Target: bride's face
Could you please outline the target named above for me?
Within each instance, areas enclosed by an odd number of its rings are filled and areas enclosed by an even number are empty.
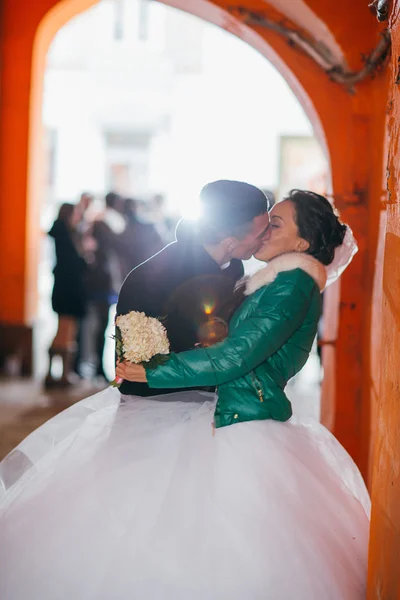
[[[260,261],[267,262],[279,255],[291,252],[304,252],[309,248],[309,243],[299,236],[298,228],[295,219],[295,209],[293,204],[289,199],[276,204],[270,213],[270,224],[263,238],[263,242],[259,250],[254,256]]]

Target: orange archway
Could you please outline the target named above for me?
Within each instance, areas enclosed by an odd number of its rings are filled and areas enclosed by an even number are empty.
[[[372,114],[370,98],[373,94],[375,108],[385,103],[385,80],[381,90],[369,79],[359,84],[353,96],[346,87],[331,81],[319,64],[303,52],[289,44],[282,35],[257,23],[244,24],[243,4],[253,10],[262,10],[272,22],[280,22],[284,15],[277,10],[278,2],[246,2],[234,9],[224,0],[212,1],[166,0],[166,4],[191,12],[234,33],[259,50],[280,70],[301,102],[330,160],[333,194],[344,219],[350,222],[359,241],[360,251],[350,271],[343,277],[342,284],[329,292],[326,307],[325,340],[330,343],[324,349],[325,376],[323,402],[323,419],[352,454],[366,475],[368,469],[371,389],[375,386],[370,376],[361,376],[362,371],[370,373],[370,308],[367,298],[373,287],[373,266],[378,235],[379,203],[373,204],[370,198],[381,196],[382,182],[372,167],[374,159],[383,153],[384,112]],[[2,198],[13,198],[12,202],[0,204],[0,233],[3,246],[14,257],[11,262],[4,253],[0,256],[0,274],[9,292],[0,302],[0,322],[13,332],[31,330],[36,308],[36,276],[38,249],[38,216],[41,196],[42,158],[40,142],[42,90],[45,55],[55,32],[73,16],[95,4],[97,0],[37,0],[27,14],[23,0],[4,2],[2,95],[0,106],[2,126],[0,133],[0,189]],[[295,0],[291,5],[293,10],[285,19],[296,19],[296,26],[306,36],[326,36],[337,59],[355,69],[361,66],[359,55],[375,46],[377,39],[376,22],[360,9],[363,1],[352,2],[345,28],[339,16],[325,4]],[[349,37],[351,22],[361,18],[357,36]]]
[[[42,138],[42,122],[43,86],[46,58],[50,45],[59,29],[72,18],[97,4],[100,0],[61,0],[47,12],[40,22],[35,35],[32,59],[32,70],[28,151],[27,214],[27,247],[29,251],[27,257],[27,274],[26,279],[27,301],[25,307],[25,318],[32,319],[36,312],[36,292],[37,282],[39,216],[41,203],[43,172],[44,174],[43,152],[40,146]],[[163,0],[163,3],[190,13],[229,31],[255,48],[271,62],[284,77],[299,100],[310,121],[329,162],[330,156],[323,125],[309,95],[293,72],[274,49],[256,32],[232,17],[227,12],[204,0],[195,3],[179,0]]]

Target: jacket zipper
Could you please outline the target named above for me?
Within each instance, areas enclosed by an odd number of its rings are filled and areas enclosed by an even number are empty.
[[[263,392],[262,390],[261,383],[253,371],[251,374],[254,387],[255,387],[260,402],[264,402]]]

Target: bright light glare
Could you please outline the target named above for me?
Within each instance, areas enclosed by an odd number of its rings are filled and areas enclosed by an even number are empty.
[[[199,200],[195,200],[191,201],[187,201],[183,204],[181,204],[180,209],[181,214],[183,218],[194,221],[200,218],[201,214],[201,206]]]

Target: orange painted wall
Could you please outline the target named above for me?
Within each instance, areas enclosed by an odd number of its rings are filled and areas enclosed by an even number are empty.
[[[369,586],[369,599],[400,600],[400,594],[400,194],[399,190],[400,168],[399,154],[400,116],[399,62],[400,50],[400,1],[394,2],[391,24],[393,40],[392,65],[389,83],[387,138],[387,169],[389,197],[387,207],[387,222],[381,233],[381,240],[384,245],[383,279],[382,284],[383,297],[380,384],[380,390],[377,402],[377,425],[374,461],[372,498],[373,504],[371,528]]]
[[[31,324],[35,319],[37,292],[37,269],[39,246],[39,219],[41,204],[41,184],[44,173],[42,162],[41,109],[42,101],[42,82],[46,51],[54,35],[60,27],[78,12],[95,4],[97,0],[36,0],[28,6],[24,0],[7,0],[2,2],[1,46],[0,99],[0,241],[2,249],[0,253],[0,277],[3,289],[8,291],[0,297],[0,323],[15,324]]]
[[[19,50],[20,45],[26,47],[31,44],[35,29],[28,25],[21,27],[21,12],[18,19],[13,19],[7,9],[6,3],[3,3],[2,30],[1,110],[0,147],[0,180],[1,184],[0,219],[0,237],[2,248],[0,255],[0,276],[7,294],[1,294],[0,319],[18,323],[24,323],[25,299],[20,290],[25,288],[25,273],[26,269],[25,252],[25,227],[27,180],[27,151],[29,128],[30,64]],[[20,148],[24,148],[24,152],[20,152]]]

